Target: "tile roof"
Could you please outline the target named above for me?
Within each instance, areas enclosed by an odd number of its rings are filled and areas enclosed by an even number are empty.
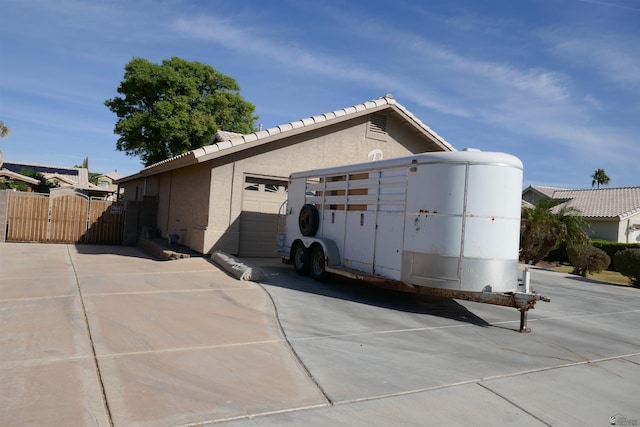
[[[227,131],[223,131],[219,130],[221,131],[217,131],[213,138],[210,142],[210,144],[214,144],[218,142],[226,141],[236,137],[242,136],[244,134],[233,132]]]
[[[5,161],[2,167],[18,174],[22,169],[29,169],[42,174],[48,179],[52,178],[61,180],[72,184],[77,188],[85,189],[92,187],[88,179],[88,170],[85,168],[65,167],[16,162],[9,162]]]
[[[552,198],[569,200],[561,205],[573,207],[581,211],[582,216],[592,218],[618,218],[622,220],[632,215],[640,213],[640,187],[626,187],[624,188],[608,188],[577,190],[558,190],[553,193]]]
[[[38,184],[39,182],[38,180],[33,178],[22,175],[18,173],[16,173],[7,169],[2,168],[1,170],[0,168],[0,177],[4,177],[9,179],[22,181],[34,185]]]
[[[530,185],[525,191],[528,189],[531,189],[540,193],[546,196],[546,197],[553,198],[553,194],[557,191],[562,190],[568,190],[564,188],[554,187],[544,186],[534,185]]]
[[[229,144],[233,146],[292,131],[298,129],[335,120],[343,117],[347,117],[359,113],[367,113],[371,110],[377,110],[382,109],[379,107],[393,106],[401,112],[419,128],[439,142],[447,149],[451,151],[456,151],[453,147],[434,131],[421,121],[403,106],[397,102],[393,96],[388,94],[384,97],[341,109],[273,127],[246,135],[223,132],[221,133],[230,136],[224,141],[217,141],[210,145],[202,148],[214,151],[229,148]]]
[[[524,200],[521,200],[521,207],[523,208],[532,209],[536,206],[535,205]]]
[[[390,108],[396,111],[417,129],[428,137],[444,151],[457,151],[454,147],[395,100],[393,96],[389,94],[380,98],[330,112],[306,118],[244,135],[231,132],[218,132],[214,137],[211,144],[188,152],[143,168],[139,173],[124,178],[121,182],[136,178],[175,169],[186,165],[206,161],[223,155],[228,154],[256,145],[270,142],[274,140],[353,118]]]
[[[112,180],[116,180],[125,177],[125,175],[116,171],[112,171],[114,172],[110,172],[103,175],[104,176]]]

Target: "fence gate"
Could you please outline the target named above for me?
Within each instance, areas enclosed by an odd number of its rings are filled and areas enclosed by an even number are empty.
[[[124,202],[115,202],[92,198],[89,205],[88,222],[88,227],[82,241],[83,243],[100,244],[122,244],[123,240],[125,220],[125,207]]]
[[[8,207],[6,240],[10,242],[24,242],[122,244],[124,221],[124,205],[120,202],[112,202],[96,199],[91,199],[87,196],[76,192],[60,192],[51,195],[19,192],[10,192]]]

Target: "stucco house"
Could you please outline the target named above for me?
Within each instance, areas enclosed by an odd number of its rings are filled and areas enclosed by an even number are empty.
[[[40,173],[49,181],[57,184],[62,187],[67,187],[88,188],[90,184],[88,178],[88,170],[85,168],[67,167],[44,165],[19,162],[14,162],[4,161],[3,168],[18,174],[23,170],[28,169]]]
[[[89,182],[89,174],[87,168],[46,165],[18,162],[13,162],[5,161],[2,166],[2,170],[4,175],[8,176],[8,172],[14,173],[13,177],[20,174],[20,172],[26,169],[42,174],[48,182],[55,184],[58,187],[51,190],[53,192],[60,190],[64,190],[73,189],[89,196],[98,197],[105,197],[115,192],[115,190],[101,188]]]
[[[126,177],[124,174],[120,173],[116,170],[113,171],[102,175],[97,177],[97,187],[103,190],[111,192],[113,196],[117,196],[119,190],[118,185],[114,183],[119,179]]]
[[[27,186],[27,192],[33,192],[35,187],[39,184],[39,180],[16,173],[4,168],[0,168],[0,182],[9,181],[20,181],[24,182]]]
[[[456,151],[453,147],[389,95],[375,100],[296,121],[246,135],[218,132],[211,144],[147,167],[136,174],[115,181],[124,190],[123,201],[146,203],[146,213],[137,217],[147,218],[136,227],[139,234],[142,227],[155,227],[163,237],[175,236],[179,242],[200,253],[222,250],[229,253],[244,256],[274,256],[278,211],[287,196],[288,176],[295,171],[335,166],[404,156],[428,151]]]
[[[545,186],[531,185],[525,189],[522,194],[522,200],[527,203],[531,205],[531,208],[538,201],[542,199],[553,199],[553,194],[557,191],[564,191],[568,189],[562,188]]]
[[[540,195],[563,202],[561,206],[568,206],[578,209],[583,217],[589,222],[590,226],[587,231],[590,237],[624,243],[640,243],[640,187],[609,188],[574,190],[539,186],[529,186],[523,192],[523,200],[533,203],[540,199]]]

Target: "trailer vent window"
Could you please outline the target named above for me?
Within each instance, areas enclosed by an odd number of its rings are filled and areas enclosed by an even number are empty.
[[[382,114],[371,114],[369,117],[369,121],[367,129],[367,137],[373,139],[385,141],[387,140],[387,116]]]

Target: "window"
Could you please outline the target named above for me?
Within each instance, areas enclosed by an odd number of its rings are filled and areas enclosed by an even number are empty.
[[[268,193],[272,193],[287,192],[287,181],[281,181],[272,179],[262,178],[247,176],[245,179],[245,185],[244,190],[248,191],[252,191]]]
[[[276,193],[279,191],[280,186],[276,184],[265,184],[265,192]]]

